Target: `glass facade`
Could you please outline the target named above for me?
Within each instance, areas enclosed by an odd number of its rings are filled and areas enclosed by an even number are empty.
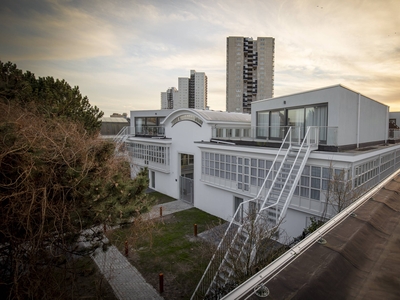
[[[128,142],[126,143],[130,156],[137,159],[143,160],[148,163],[148,162],[152,162],[164,165],[170,165],[169,158],[169,154],[170,150],[169,146],[163,146],[140,143],[132,142]]]
[[[164,117],[136,117],[135,120],[135,134],[138,135],[151,133],[151,135],[157,135],[158,130],[157,129],[160,125],[160,124],[164,119]]]
[[[353,170],[351,168],[347,169],[328,167],[307,164],[304,168],[297,186],[293,195],[303,198],[315,200],[324,200],[328,190],[330,181],[334,174],[338,176],[345,174],[342,180],[352,182],[353,188],[365,190],[373,186],[400,168],[400,150],[395,150],[380,156],[376,156],[359,164],[355,164]],[[272,165],[272,160],[239,156],[205,151],[202,154],[202,181],[213,184],[224,185],[228,188],[234,191],[241,191],[250,194],[260,189]],[[272,181],[268,180],[266,184],[267,189],[271,185]],[[275,165],[275,173],[279,167],[279,163]]]
[[[257,158],[243,157],[239,156],[209,152],[202,152],[202,177],[203,181],[213,183],[217,180],[235,181],[237,190],[241,190],[248,193],[253,186],[257,190],[261,187],[272,165],[272,160],[268,160]],[[295,191],[295,195],[316,200],[323,200],[322,196],[327,189],[331,175],[330,168],[309,165],[305,165],[301,178]],[[266,181],[266,187],[271,186],[272,180]],[[275,165],[275,173],[279,167],[279,163]]]
[[[327,137],[328,113],[328,108],[327,104],[315,105],[317,106],[291,108],[285,109],[266,111],[261,111],[257,112],[257,138],[282,139],[286,132],[286,128],[290,126],[297,128],[293,132],[295,138],[303,138],[305,134],[305,131],[308,126],[316,126],[320,127],[320,141],[326,141]]]

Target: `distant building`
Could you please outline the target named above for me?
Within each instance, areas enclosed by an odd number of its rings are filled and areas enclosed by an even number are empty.
[[[112,118],[123,118],[127,119],[128,116],[127,113],[120,114],[118,113],[113,113],[113,114],[109,116]]]
[[[173,109],[174,103],[176,104],[178,100],[178,90],[174,87],[172,87],[168,89],[167,92],[161,92],[161,108],[164,109]]]
[[[253,38],[233,36],[227,38],[227,56],[226,91],[226,110],[230,112],[236,112],[251,113],[251,104],[253,101],[272,98],[274,89],[274,38],[270,37],[259,37],[253,41]]]
[[[109,117],[105,117],[101,118],[101,123],[102,121],[100,132],[101,136],[106,137],[112,137],[116,135],[120,132],[123,127],[129,126],[129,120],[126,119],[128,118],[114,116],[117,114],[113,114],[113,115]]]
[[[161,92],[161,109],[174,109],[185,108],[202,109],[206,108],[207,104],[207,77],[204,72],[197,72],[191,69],[190,78],[182,77],[178,78],[178,90],[174,87],[170,88],[165,92]]]

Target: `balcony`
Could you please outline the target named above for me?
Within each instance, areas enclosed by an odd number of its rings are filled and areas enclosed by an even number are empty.
[[[388,136],[389,142],[389,143],[396,142],[394,141],[400,140],[400,129],[395,129],[391,128],[390,127]]]
[[[141,137],[165,137],[165,128],[162,126],[136,126],[138,127],[134,127],[132,132],[134,133],[134,136]]]

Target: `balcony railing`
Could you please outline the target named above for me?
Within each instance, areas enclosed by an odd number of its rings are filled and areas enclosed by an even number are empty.
[[[164,137],[165,135],[165,128],[162,126],[136,126],[134,132],[135,136],[157,137]]]
[[[251,141],[262,142],[278,142],[282,141],[291,126],[281,126],[237,127],[221,127],[217,126],[212,129],[212,139],[233,140]],[[333,146],[337,146],[338,127],[319,126],[319,144]],[[292,135],[294,140],[296,139],[300,142],[303,138],[305,133],[303,127],[292,127]]]
[[[390,130],[389,128],[389,134],[388,138],[390,139],[394,139],[395,140],[400,139],[400,129],[395,129],[391,128]]]

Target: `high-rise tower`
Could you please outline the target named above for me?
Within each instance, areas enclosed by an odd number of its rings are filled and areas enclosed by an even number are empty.
[[[255,41],[251,38],[234,36],[227,38],[227,64],[226,87],[226,110],[230,112],[236,112],[251,113],[251,102],[257,100],[271,98],[273,97],[274,76],[274,38],[268,37],[258,37]]]
[[[204,72],[197,72],[191,69],[190,78],[184,77],[178,77],[178,91],[174,88],[168,89],[167,92],[161,92],[161,108],[164,109],[192,108],[197,109],[202,109],[206,108],[207,104],[207,77]]]
[[[174,102],[175,103],[176,103],[178,96],[178,91],[175,87],[171,87],[165,92],[161,92],[161,109],[173,109]]]

